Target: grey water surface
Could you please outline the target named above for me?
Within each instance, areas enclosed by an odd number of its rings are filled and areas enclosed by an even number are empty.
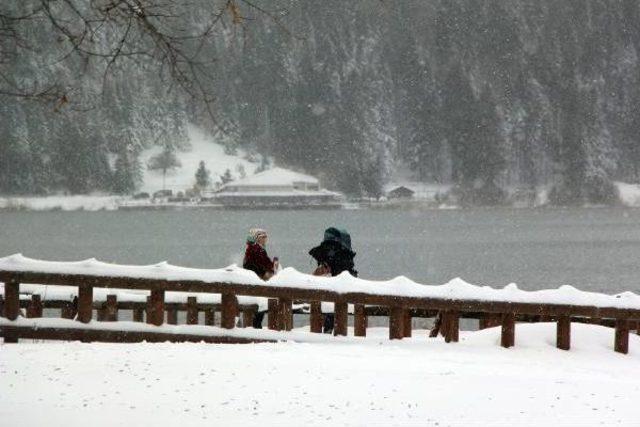
[[[247,229],[254,226],[266,228],[270,235],[268,251],[271,256],[279,256],[284,266],[291,266],[301,271],[312,271],[314,264],[306,252],[321,240],[323,229],[333,225],[346,228],[351,234],[356,257],[356,266],[362,278],[381,280],[403,275],[422,283],[440,284],[458,276],[471,283],[502,286],[514,281],[523,289],[538,289],[570,284],[582,289],[612,293],[628,290],[640,293],[640,210],[617,208],[553,209],[396,210],[220,211],[216,210],[81,212],[0,212],[0,256],[21,252],[26,256],[51,260],[76,260],[94,257],[103,261],[133,264],[149,264],[164,261],[183,266],[215,268],[241,262]]]

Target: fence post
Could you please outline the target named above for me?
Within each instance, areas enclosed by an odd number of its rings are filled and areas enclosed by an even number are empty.
[[[278,330],[283,331],[288,331],[292,329],[293,319],[292,306],[292,302],[293,302],[291,298],[279,298],[278,307],[278,322],[277,326]]]
[[[366,337],[367,321],[367,317],[365,308],[364,304],[354,304],[354,335],[360,337]]]
[[[20,312],[19,299],[19,283],[14,281],[9,282],[5,283],[5,295],[4,312],[4,316],[9,320],[16,320],[18,317]]]
[[[348,336],[348,302],[340,300],[334,303],[334,313],[335,317],[334,328],[334,336]]]
[[[249,328],[253,326],[254,319],[256,314],[256,310],[252,308],[245,308],[242,313],[243,327],[245,328]]]
[[[323,318],[321,308],[321,301],[310,301],[310,331],[313,333],[322,333],[323,325]]]
[[[10,281],[5,283],[5,292],[4,315],[8,320],[16,320],[18,317],[20,312],[19,299],[19,283],[14,281]],[[18,343],[18,338],[14,336],[9,336],[5,335],[4,339],[4,343]]]
[[[238,300],[234,294],[226,293],[221,294],[221,324],[222,328],[229,329],[233,329],[235,326],[235,318],[237,314],[238,308]]]
[[[615,343],[614,347],[615,351],[620,353],[627,354],[628,352],[629,338],[629,325],[627,319],[616,319],[615,328]]]
[[[133,311],[133,321],[136,322],[143,322],[144,320],[144,309],[142,308],[134,308]]]
[[[213,326],[215,323],[215,310],[212,308],[205,310],[205,325]]]
[[[407,338],[412,336],[412,318],[411,311],[410,309],[406,309],[404,310],[403,319],[403,333],[404,337],[408,337]]]
[[[404,308],[397,306],[393,306],[389,308],[389,340],[398,339],[402,339],[404,336]]]
[[[556,344],[557,348],[564,350],[570,350],[571,332],[571,317],[567,315],[560,315],[557,320],[557,337]]]
[[[273,330],[277,330],[278,322],[278,299],[269,298],[268,301],[268,329]]]
[[[83,323],[88,323],[92,320],[93,304],[93,286],[78,286],[78,301],[77,316],[77,320]]]
[[[459,342],[459,314],[457,311],[445,310],[443,313],[443,320],[442,325],[444,334],[445,342]]]
[[[26,313],[26,318],[38,318],[42,317],[43,311],[43,305],[41,299],[41,295],[37,294],[33,294],[31,297],[31,300],[27,308]]]
[[[173,325],[177,325],[178,321],[178,310],[176,305],[174,304],[170,304],[172,305],[167,305],[167,323]]]
[[[514,313],[502,313],[501,338],[501,345],[506,348],[514,346],[515,342],[515,317]]]
[[[152,324],[157,326],[161,326],[164,321],[164,306],[165,290],[155,290],[151,291],[150,295],[147,300],[147,323]]]
[[[186,322],[189,325],[194,325],[198,324],[198,316],[197,297],[193,296],[189,296],[187,299]]]
[[[112,295],[107,295],[105,309],[105,321],[118,321],[118,310],[117,295],[111,294]]]

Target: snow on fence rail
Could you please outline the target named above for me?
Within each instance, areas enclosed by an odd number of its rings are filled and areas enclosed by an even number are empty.
[[[417,310],[435,310],[441,313],[444,334],[447,342],[458,341],[459,319],[465,313],[479,313],[484,326],[502,326],[501,344],[506,348],[515,344],[515,319],[520,316],[536,316],[557,321],[557,347],[569,350],[571,320],[576,317],[595,320],[612,319],[615,323],[615,350],[624,353],[628,352],[628,337],[630,326],[640,321],[640,296],[630,292],[613,295],[585,292],[566,286],[553,290],[523,291],[513,284],[501,289],[475,286],[458,279],[441,286],[422,285],[403,277],[384,282],[370,281],[354,278],[346,273],[333,278],[312,276],[288,268],[267,282],[262,281],[252,272],[233,266],[221,269],[199,269],[179,267],[164,263],[148,266],[135,266],[108,264],[93,259],[77,262],[55,262],[34,260],[18,254],[0,259],[0,282],[5,282],[4,315],[10,321],[17,319],[20,309],[20,284],[35,284],[77,287],[77,320],[84,324],[91,322],[94,305],[94,288],[149,291],[149,296],[144,303],[148,323],[159,326],[163,324],[165,309],[172,307],[167,297],[172,291],[220,295],[221,327],[233,330],[240,307],[238,297],[267,297],[271,326],[281,330],[292,330],[292,305],[294,301],[310,302],[310,318],[311,332],[322,332],[321,302],[333,302],[335,315],[335,335],[347,335],[348,306],[353,303],[355,336],[366,335],[366,305],[385,307],[389,316],[389,339],[400,339],[411,334],[411,312]],[[25,329],[6,322],[0,324],[0,330],[6,341],[15,341]],[[117,309],[117,296],[110,296],[100,308],[110,314]],[[192,299],[187,302],[193,313],[198,304]],[[35,337],[32,330],[28,337]]]

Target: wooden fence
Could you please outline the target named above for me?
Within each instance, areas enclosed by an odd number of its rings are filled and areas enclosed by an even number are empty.
[[[630,328],[640,328],[640,309],[562,304],[552,304],[436,298],[376,294],[363,292],[339,292],[319,289],[231,283],[213,283],[191,280],[168,280],[88,275],[9,271],[0,271],[0,282],[6,283],[2,314],[9,320],[17,320],[22,305],[26,310],[26,317],[41,317],[43,308],[60,308],[62,317],[73,318],[85,324],[92,320],[94,308],[98,314],[98,320],[117,321],[119,310],[132,310],[134,321],[142,322],[145,315],[147,323],[159,326],[165,323],[165,312],[168,324],[177,324],[177,311],[186,311],[187,324],[198,324],[198,312],[205,312],[205,325],[214,325],[216,311],[220,312],[220,327],[227,329],[236,328],[236,317],[241,315],[245,326],[249,326],[258,306],[238,304],[238,296],[268,297],[269,329],[291,330],[293,326],[293,301],[309,303],[310,330],[313,334],[322,332],[321,302],[333,302],[335,317],[334,335],[347,336],[348,304],[354,304],[354,335],[366,336],[368,316],[373,314],[389,316],[389,339],[400,339],[411,336],[412,316],[428,317],[439,313],[442,321],[441,330],[446,342],[458,342],[459,318],[468,317],[480,319],[480,328],[501,326],[501,346],[508,347],[514,346],[516,320],[541,321],[555,321],[557,325],[557,348],[568,350],[571,344],[571,322],[576,320],[592,323],[609,323],[615,327],[614,350],[627,354]],[[167,338],[166,334],[101,331],[82,329],[40,329],[7,325],[0,327],[0,334],[6,342],[17,342],[18,338],[62,339],[82,339],[86,341],[168,341],[202,340],[213,342],[254,342],[263,340],[232,337],[190,337],[180,334]],[[74,286],[78,288],[77,301],[43,302],[37,294],[27,301],[20,299],[20,283],[59,286]],[[115,295],[109,295],[105,302],[95,303],[93,296],[94,288],[146,290],[150,293],[146,303],[118,302]],[[221,304],[200,304],[195,296],[189,297],[186,303],[167,303],[164,296],[166,291],[194,293],[221,294]]]

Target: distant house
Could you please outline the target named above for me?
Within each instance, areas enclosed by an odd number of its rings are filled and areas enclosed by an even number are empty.
[[[390,200],[405,200],[413,198],[415,192],[412,190],[404,186],[400,186],[390,190],[387,194],[387,198]]]
[[[341,200],[341,194],[321,188],[317,178],[282,168],[273,168],[239,180],[230,182],[222,186],[211,195],[211,200],[228,206],[247,207],[304,207],[338,205]]]

